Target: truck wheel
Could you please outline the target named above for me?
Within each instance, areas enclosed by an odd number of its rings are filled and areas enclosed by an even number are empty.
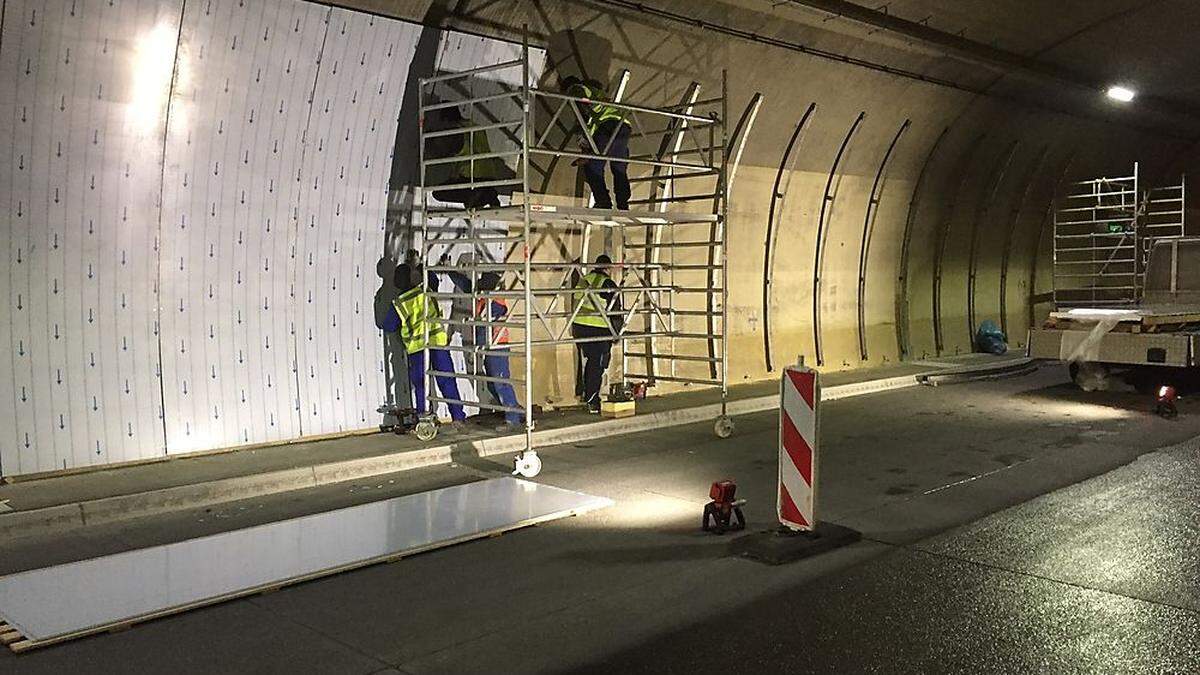
[[[1108,391],[1110,387],[1109,367],[1105,364],[1094,362],[1085,362],[1077,364],[1071,364],[1073,371],[1072,380],[1084,391]]]

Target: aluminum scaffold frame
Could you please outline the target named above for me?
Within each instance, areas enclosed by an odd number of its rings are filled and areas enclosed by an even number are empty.
[[[1071,183],[1066,193],[1059,198],[1054,214],[1054,300],[1057,307],[1088,306],[1131,306],[1140,301],[1152,241],[1167,238],[1179,238],[1185,235],[1184,224],[1186,177],[1181,177],[1178,184],[1146,189],[1141,183],[1139,165],[1135,163],[1131,174],[1114,178],[1103,177]]]
[[[726,251],[729,180],[744,147],[745,130],[740,130],[740,146],[730,149],[725,73],[719,95],[701,100],[699,83],[688,84],[678,104],[657,107],[621,101],[629,73],[620,74],[612,100],[599,100],[536,88],[532,76],[527,37],[516,59],[464,71],[443,73],[420,81],[420,190],[414,204],[414,224],[419,223],[422,290],[441,307],[449,303],[451,313],[442,312],[443,326],[462,328],[463,342],[444,348],[462,355],[465,373],[426,370],[427,404],[423,419],[428,437],[436,404],[457,404],[524,416],[525,448],[516,458],[517,471],[532,476],[541,469],[534,448],[534,364],[540,352],[559,358],[559,346],[610,340],[621,352],[620,382],[670,382],[720,387],[720,414],[714,429],[724,439],[734,430],[727,414],[728,380]],[[594,106],[609,106],[630,129],[628,168],[633,193],[629,211],[562,205],[553,196],[536,194],[530,184],[536,171],[546,185],[559,158],[580,163],[607,160],[617,133],[604,138],[589,123]],[[436,377],[458,377],[483,385],[510,385],[521,392],[516,408],[493,400],[467,401],[433,394]],[[599,251],[612,255],[610,272],[619,289],[606,302],[600,289],[575,288]],[[578,338],[571,328],[584,303],[602,308],[605,335]],[[522,359],[522,377],[494,375],[480,367],[490,355]],[[430,141],[453,136],[463,139],[457,154],[431,152]],[[511,190],[509,205],[485,206],[474,195],[490,195],[492,203]],[[490,271],[501,278],[495,289],[481,288],[480,277]],[[511,303],[502,319],[493,318],[492,301]],[[455,190],[463,206],[448,206],[437,198]],[[430,180],[440,165],[449,165],[451,178]],[[454,305],[470,302],[470,311],[457,319]],[[447,124],[437,111],[458,108]],[[453,248],[461,248],[457,261],[448,256]],[[521,335],[508,344],[509,331]]]

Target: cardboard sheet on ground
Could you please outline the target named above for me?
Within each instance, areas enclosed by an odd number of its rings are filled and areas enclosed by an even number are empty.
[[[612,500],[507,477],[450,487],[168,544],[0,577],[0,618],[21,633],[24,648],[50,644],[138,621],[176,613],[290,583],[318,577],[414,553],[610,506]]]

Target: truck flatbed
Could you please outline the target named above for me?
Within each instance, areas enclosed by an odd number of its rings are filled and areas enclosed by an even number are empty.
[[[1116,321],[1113,331],[1139,333],[1172,332],[1200,326],[1200,306],[1173,304],[1130,308],[1076,308],[1051,312],[1044,327],[1064,330],[1079,330],[1090,329],[1102,321]]]

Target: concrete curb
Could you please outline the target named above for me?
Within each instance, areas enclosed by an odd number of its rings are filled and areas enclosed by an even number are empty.
[[[300,467],[41,508],[0,514],[0,538],[55,533],[169,512],[364,478],[413,469],[452,463],[455,455],[464,452],[486,457],[515,453],[524,449],[524,434],[479,439],[364,458],[329,462]],[[629,418],[600,420],[595,422],[533,432],[534,445],[544,446],[578,442],[606,436],[621,435],[715,420],[721,413],[720,403],[714,403],[680,409],[641,414]],[[919,375],[910,375],[822,388],[822,400],[834,400],[919,385]],[[737,416],[772,410],[778,408],[778,396],[770,395],[727,402],[727,414]]]

